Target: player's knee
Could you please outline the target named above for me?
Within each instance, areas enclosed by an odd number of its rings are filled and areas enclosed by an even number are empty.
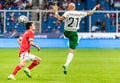
[[[25,65],[26,64],[19,64],[20,68],[23,68]]]
[[[74,55],[74,50],[76,49],[70,49],[70,53],[73,53]]]
[[[20,62],[19,66],[22,68],[25,66],[26,62],[25,60],[24,60]]]
[[[38,58],[38,62],[40,63],[41,62],[41,58]]]
[[[38,64],[41,62],[41,58],[37,57],[36,56],[36,60]]]

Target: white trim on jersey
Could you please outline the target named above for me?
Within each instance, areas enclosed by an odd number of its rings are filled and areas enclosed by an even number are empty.
[[[22,37],[20,37],[18,38],[22,40]]]
[[[29,41],[32,41],[33,39],[34,38],[30,38]]]

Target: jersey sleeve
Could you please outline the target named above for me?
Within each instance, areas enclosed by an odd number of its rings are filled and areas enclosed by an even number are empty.
[[[32,41],[34,37],[34,33],[31,31],[30,30],[28,37],[29,35],[29,41]]]
[[[63,17],[67,18],[68,12],[66,12],[61,16],[65,16]]]
[[[82,18],[86,16],[87,16],[87,12],[79,12]]]

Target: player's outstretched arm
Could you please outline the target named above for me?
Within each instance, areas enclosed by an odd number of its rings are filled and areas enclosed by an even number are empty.
[[[38,51],[40,51],[40,47],[37,45],[32,41],[30,41],[30,45],[36,47]]]
[[[93,14],[94,12],[94,10],[95,12],[97,8],[100,8],[100,4],[97,5],[93,8],[94,9],[90,11],[86,14],[89,16]]]
[[[56,18],[59,20],[64,20],[66,18],[64,16],[60,16],[58,13],[58,9],[57,8],[53,8],[54,13]]]

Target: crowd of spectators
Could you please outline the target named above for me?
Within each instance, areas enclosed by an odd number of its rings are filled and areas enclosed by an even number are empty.
[[[57,6],[59,10],[66,10],[69,3],[71,2],[75,3],[77,10],[88,10],[90,9],[88,5],[90,5],[90,3],[93,4],[94,7],[96,4],[101,4],[101,10],[116,10],[120,8],[119,6],[120,0],[40,0],[41,1],[39,2],[40,1],[38,0],[36,0],[38,4],[39,3],[41,3],[39,5],[40,8],[41,6],[41,9],[46,10],[50,10],[54,7],[52,6]],[[0,9],[8,9],[14,7],[18,7],[18,9],[28,9],[32,7],[34,5],[32,0],[0,0]]]
[[[71,2],[75,3],[76,7],[76,10],[89,10],[95,6],[97,4],[101,4],[101,8],[98,10],[104,10],[104,11],[108,10],[109,11],[114,10],[112,11],[120,10],[120,0],[44,0],[44,4],[43,9],[46,10],[52,10],[54,6],[58,7],[59,10],[67,10],[67,7],[70,2]],[[106,18],[106,19],[102,19],[98,17],[97,19],[98,19],[101,21],[100,25],[96,25],[97,20],[95,23],[93,21],[92,27],[93,25],[92,29],[94,33],[94,31],[99,32],[113,32],[111,31],[115,32],[116,31],[115,29],[113,30],[112,28],[116,28],[114,27],[116,24],[116,16],[115,18],[116,14],[114,13],[107,13],[102,16]],[[53,17],[55,15],[51,12],[47,12],[49,13],[44,13],[43,18],[43,23],[44,21],[46,22],[49,17]],[[118,16],[118,24],[119,22],[118,26],[120,23],[120,16]],[[118,31],[120,31],[119,25],[118,27]],[[111,30],[108,30],[108,27],[111,29]],[[109,20],[109,22],[106,20],[107,19]],[[45,32],[48,31],[47,29]],[[90,4],[94,4],[92,5],[91,5]],[[89,5],[91,6],[89,7]],[[111,25],[109,26],[107,25]],[[49,25],[48,27],[50,27]],[[52,30],[53,32],[53,29]]]
[[[101,4],[101,8],[98,10],[107,10],[109,11],[114,10],[112,11],[120,10],[120,0],[36,0],[38,5],[39,5],[36,10],[37,17],[37,21],[40,21],[40,10],[53,10],[53,7],[58,7],[59,10],[67,10],[67,7],[70,2],[71,2],[75,3],[76,7],[76,10],[81,11],[87,10],[91,10],[96,4]],[[54,18],[54,13],[52,12],[46,12],[42,13],[42,22],[44,23],[41,23],[47,25],[43,27],[42,28],[42,32],[45,33],[59,33],[63,32],[63,23],[59,21],[55,20],[51,21],[48,19],[54,19],[55,17]],[[7,10],[17,10],[28,9],[32,9],[32,8],[34,5],[32,0],[0,0],[0,9],[2,10],[6,9]],[[116,14],[114,13],[106,13],[104,14],[105,18],[107,19],[102,19],[98,17],[96,21],[94,22],[92,22],[91,31],[102,32],[106,32],[108,26],[109,28],[108,24],[107,20],[105,20],[108,19],[112,19],[110,20],[109,21],[109,22],[111,26],[115,26],[116,22]],[[9,15],[9,18],[10,22],[18,22],[16,21],[16,17],[15,13],[11,12]],[[0,16],[0,31],[3,32],[3,28],[2,29],[1,27],[3,27],[3,18],[4,18],[2,14],[2,12]],[[87,20],[82,20],[85,22],[82,24],[85,24]],[[118,21],[120,24],[119,20],[120,22],[119,18],[120,20],[120,14],[119,16]],[[61,15],[64,13],[58,13]],[[120,29],[118,26],[118,30],[120,31]],[[8,18],[7,19],[8,21]],[[53,26],[54,25],[56,26]]]
[[[9,34],[8,37],[14,37],[12,36],[11,35],[11,33],[17,31],[16,32],[18,31],[16,30],[15,30],[17,26],[13,26],[15,27],[11,26],[11,25],[16,23],[18,26],[17,22],[18,22],[17,18],[18,20],[18,16],[22,14],[21,12],[16,13],[14,12],[8,12],[5,14],[1,11],[0,14],[0,34],[4,34],[2,33],[6,34],[4,35]],[[33,5],[32,0],[0,0],[0,10],[25,10],[28,9],[26,10],[31,9],[32,9]],[[3,16],[6,15],[6,26],[4,31],[4,19],[5,17]],[[12,32],[10,33],[8,32]],[[8,29],[9,28],[11,29]],[[9,30],[6,30],[7,29]]]
[[[9,9],[7,10],[16,9],[14,8],[19,9],[27,9],[31,8],[33,4],[32,5],[32,0],[0,0],[0,9]]]
[[[43,9],[45,10],[48,9],[46,10],[51,10],[53,6],[57,5],[55,6],[57,6],[59,10],[66,10],[69,3],[71,2],[75,3],[77,10],[89,10],[88,5],[93,4],[94,7],[96,4],[101,4],[101,10],[116,10],[120,8],[120,5],[117,4],[120,4],[120,0],[44,0],[44,5]]]
[[[111,11],[111,10],[115,11],[120,9],[120,0],[44,0],[44,4],[42,8],[45,10],[52,10],[54,6],[55,7],[56,7],[60,10],[67,10],[67,7],[70,2],[71,2],[75,3],[76,7],[76,10],[80,11],[83,10],[81,11],[87,10],[91,10],[96,4],[100,4],[101,6],[102,7],[98,10]],[[96,25],[97,20],[94,22],[92,22],[93,29],[91,30],[95,30],[92,32],[96,31],[97,32],[106,32],[108,31],[107,28],[113,26],[115,26],[116,20],[115,18],[116,14],[114,13],[107,13],[106,15],[106,13],[101,17],[103,17],[107,18],[105,19],[102,18],[102,19],[98,17],[99,18],[95,18],[95,19],[99,19],[101,21],[100,25]],[[45,12],[43,15],[43,22],[47,23],[45,22],[48,21],[48,18],[54,18],[54,13],[52,12]],[[49,23],[47,27],[49,27],[44,30],[46,31],[45,32],[49,31],[48,32],[50,31],[46,30],[46,29],[51,28],[50,27]],[[54,29],[52,29],[56,27],[52,27],[51,31],[52,33]],[[107,20],[106,19],[111,19],[108,21],[110,22],[106,22]],[[111,31],[109,29],[109,32],[111,32],[114,30],[111,29]],[[111,26],[108,26],[109,23]],[[61,14],[62,16],[62,13],[58,13]],[[95,29],[96,28],[98,29]]]

